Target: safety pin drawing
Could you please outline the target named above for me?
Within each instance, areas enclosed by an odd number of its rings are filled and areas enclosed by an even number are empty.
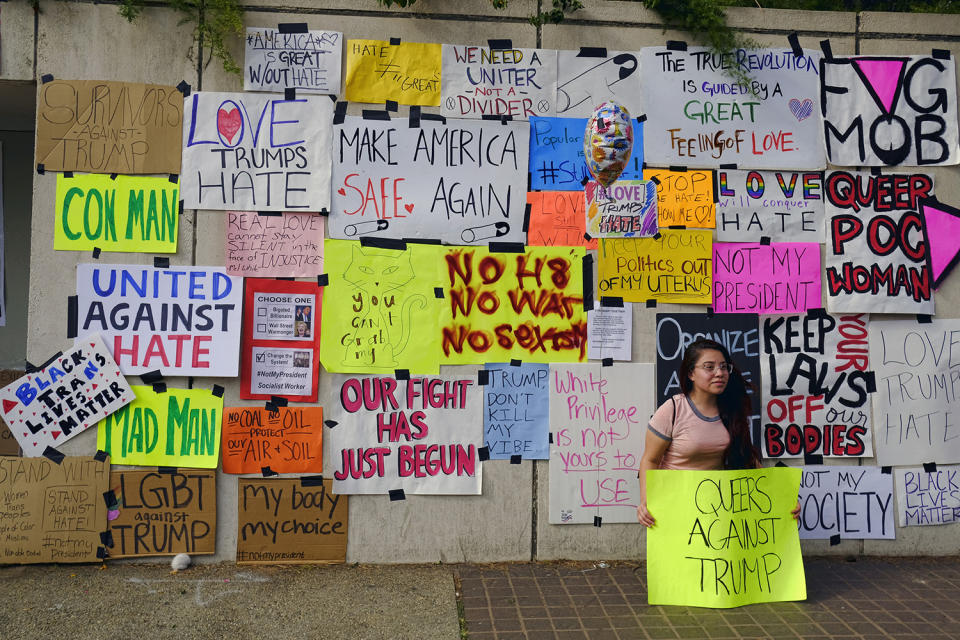
[[[510,231],[510,225],[506,222],[499,222],[465,229],[461,232],[461,239],[466,243],[471,243],[504,236]]]
[[[389,226],[389,220],[376,220],[346,225],[344,228],[344,235],[351,237],[373,233],[387,229]],[[368,228],[372,226],[373,224],[377,228]]]

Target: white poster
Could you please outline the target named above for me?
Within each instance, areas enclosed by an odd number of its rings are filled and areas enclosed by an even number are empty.
[[[335,127],[333,155],[333,207],[328,223],[330,238],[355,240],[365,237],[438,239],[447,244],[487,244],[492,241],[524,243],[526,236],[523,227],[526,205],[529,128],[527,122],[509,122],[448,119],[445,123],[423,120],[420,127],[410,127],[407,118],[381,122],[348,115],[343,124]]]
[[[107,347],[125,375],[135,375],[157,370],[166,376],[236,377],[238,373],[242,297],[243,293],[242,279],[227,275],[223,267],[174,267],[161,269],[140,265],[127,265],[84,263],[77,266],[78,336],[101,333]]]
[[[916,465],[932,462],[948,464],[960,462],[960,400],[958,396],[960,376],[960,319],[934,319],[931,323],[919,324],[914,318],[902,319],[874,318],[870,327],[870,361],[876,375],[877,392],[873,396],[873,408],[876,454],[878,465]]]
[[[134,400],[135,396],[99,336],[92,334],[77,342],[74,348],[57,357],[41,370],[25,375],[0,390],[1,416],[27,457],[41,457],[48,446],[56,449],[63,443],[95,425],[102,419]]]
[[[824,134],[828,159],[831,164],[845,166],[907,166],[950,165],[958,163],[958,120],[955,63],[949,54],[943,59],[926,56],[862,56],[822,60],[822,102]]]
[[[898,523],[901,527],[948,524],[960,522],[960,466],[939,466],[934,470],[927,472],[922,467],[908,468],[897,467],[893,470],[896,478],[897,508]]]
[[[185,98],[181,186],[184,208],[193,209],[268,211],[319,211],[329,208],[330,149],[333,103],[327,96],[301,95],[290,101],[278,94],[196,92]]]
[[[716,217],[717,240],[724,242],[758,242],[766,236],[773,242],[822,242],[824,225],[823,172],[717,170]]]
[[[884,474],[878,467],[840,466],[804,466],[799,496],[801,508],[799,520],[800,539],[827,539],[837,535],[842,539],[895,539],[892,473]]]
[[[325,415],[338,423],[325,434],[325,447],[329,449],[332,467],[334,490],[338,494],[385,494],[397,490],[412,494],[464,494],[477,495],[481,493],[482,467],[477,450],[483,446],[483,398],[476,377],[462,378],[451,376],[415,377],[405,380],[392,377],[335,375],[331,386],[339,396],[325,402]]]
[[[796,57],[790,49],[739,49],[729,54],[714,54],[704,47],[690,47],[685,51],[671,51],[664,47],[649,47],[641,50],[643,112],[647,115],[644,156],[648,164],[662,166],[674,165],[705,168],[735,164],[741,169],[824,169],[825,161],[819,103],[819,52],[805,50],[803,56]]]
[[[289,340],[302,341],[314,336],[315,306],[316,296],[311,294],[293,293],[272,292],[259,292],[254,295],[253,325],[252,340]]]
[[[340,95],[341,86],[342,34],[338,32],[314,30],[291,33],[268,27],[247,27],[244,67],[244,91],[284,92],[286,88],[294,88],[298,92]]]
[[[441,114],[448,118],[481,118],[485,115],[509,116],[516,120],[526,120],[531,116],[555,116],[557,93],[557,51],[544,49],[513,49],[495,50],[482,46],[443,44],[442,52]]]
[[[633,303],[624,302],[622,307],[602,307],[599,302],[594,302],[594,310],[587,312],[588,330],[588,358],[599,360],[610,358],[621,361],[632,361],[632,331]]]
[[[589,117],[602,102],[614,101],[625,107],[633,117],[641,116],[640,51],[617,51],[602,49],[594,51],[585,49],[581,50],[561,50],[557,52],[557,85],[556,116],[561,117]]]
[[[256,396],[264,395],[295,396],[311,396],[314,392],[314,353],[311,349],[301,348],[281,348],[270,346],[252,346],[251,351],[251,368],[249,388],[249,394]]]
[[[768,458],[815,456],[836,457],[871,457],[872,451],[870,391],[873,387],[873,367],[869,358],[868,330],[869,316],[865,314],[829,315],[821,312],[798,315],[760,316],[762,402],[761,419],[762,452]]]
[[[595,524],[597,516],[601,523],[636,523],[636,508],[639,501],[638,471],[644,445],[648,422],[654,411],[655,376],[653,363],[616,364],[606,367],[597,364],[551,364],[550,369],[550,416],[553,441],[550,450],[549,473],[549,523],[554,524]]]

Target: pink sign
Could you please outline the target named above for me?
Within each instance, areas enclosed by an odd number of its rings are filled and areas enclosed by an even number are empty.
[[[324,273],[323,260],[324,217],[316,213],[267,213],[228,211],[226,235],[226,270],[229,275],[249,277],[315,277]]]
[[[713,310],[718,313],[750,312],[763,314],[786,313],[798,313],[813,308],[822,308],[820,251],[818,243],[714,243],[713,245]]]
[[[934,198],[928,198],[919,200],[920,209],[924,219],[927,243],[929,248],[928,261],[934,281],[933,286],[937,288],[958,262],[960,254],[960,209],[941,203]]]

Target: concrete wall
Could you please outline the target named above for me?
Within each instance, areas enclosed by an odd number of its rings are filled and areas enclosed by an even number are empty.
[[[536,514],[545,513],[548,499],[547,463],[526,461],[521,464],[491,463],[484,465],[482,497],[413,496],[392,504],[386,496],[351,496],[348,561],[375,562],[491,561],[564,558],[640,558],[645,550],[644,530],[636,525],[552,526]],[[149,8],[135,25],[125,24],[112,5],[45,2],[32,39],[34,14],[25,0],[3,3],[0,25],[0,80],[32,80],[47,72],[63,78],[96,78],[176,84],[182,79],[203,90],[241,91],[242,79],[224,73],[216,61],[200,67],[188,57],[191,50],[188,27],[177,26],[178,17],[168,10]],[[336,0],[319,9],[312,0],[251,0],[245,23],[254,27],[298,20],[314,28],[337,29],[350,37],[472,44],[485,44],[489,38],[511,38],[516,46],[572,49],[583,46],[635,49],[689,36],[663,30],[652,13],[633,2],[587,1],[588,7],[561,25],[535,29],[525,21],[538,4],[531,0],[512,0],[508,12],[497,12],[484,0],[453,3],[436,0],[421,0],[409,10],[384,10],[372,0]],[[821,40],[829,37],[834,53],[923,53],[939,47],[960,55],[960,21],[957,17],[807,12],[737,8],[728,12],[730,21],[760,44],[786,46],[786,37],[796,30],[804,47],[817,49]],[[91,259],[82,253],[52,252],[54,175],[34,176],[28,358],[41,362],[54,350],[67,347],[64,323],[65,298],[74,292],[74,265]],[[803,546],[811,554],[955,555],[960,549],[957,525],[898,530],[898,540],[870,543],[848,541],[834,547],[816,540]],[[224,215],[219,211],[186,212],[181,219],[180,249],[172,264],[223,265]],[[236,534],[236,476],[218,477],[218,553],[212,560],[233,560]],[[636,309],[633,357],[635,362],[651,362],[655,358],[653,332],[655,311],[691,311],[690,306],[664,305],[655,310]],[[933,169],[939,197],[945,202],[960,202],[960,169]],[[953,278],[937,294],[937,316],[959,317],[960,280]],[[238,406],[238,380],[194,379],[196,386],[225,385],[225,403]],[[67,454],[91,453],[96,447],[93,433],[74,438],[65,448]],[[149,262],[149,256],[104,253],[104,262]],[[333,397],[327,377],[321,375],[321,397]],[[232,45],[235,57],[243,58],[240,39]]]

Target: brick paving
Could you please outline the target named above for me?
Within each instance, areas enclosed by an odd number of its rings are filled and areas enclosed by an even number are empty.
[[[618,640],[681,638],[894,639],[960,638],[960,558],[861,558],[853,562],[840,558],[805,558],[808,598],[805,602],[761,604],[722,610],[688,607],[650,606],[646,604],[645,568],[642,564],[621,562],[605,566],[590,562],[539,563],[496,565],[460,565],[455,570],[469,640],[565,640],[569,639]]]

